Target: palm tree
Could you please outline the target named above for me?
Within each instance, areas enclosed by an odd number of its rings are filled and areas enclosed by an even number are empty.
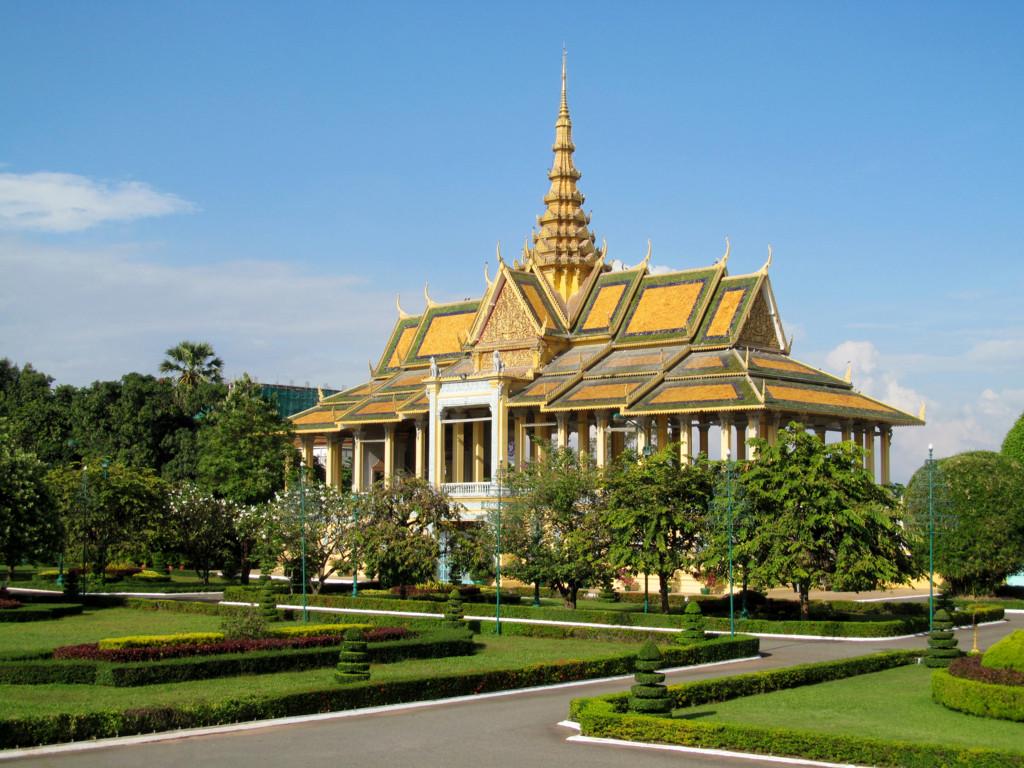
[[[167,358],[160,365],[160,372],[176,375],[175,388],[183,397],[187,397],[202,384],[223,382],[222,368],[224,362],[216,356],[212,347],[208,342],[194,342],[185,340],[166,351]]]

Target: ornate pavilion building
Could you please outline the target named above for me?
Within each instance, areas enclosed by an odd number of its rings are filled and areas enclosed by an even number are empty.
[[[797,419],[824,439],[829,431],[864,447],[866,468],[888,484],[892,428],[923,423],[920,419],[855,391],[848,374],[842,379],[792,359],[768,274],[772,256],[755,274],[731,275],[727,269],[729,249],[711,265],[656,275],[649,268],[650,253],[635,267],[612,269],[605,246],[597,247],[579,188],[563,61],[562,86],[545,209],[519,260],[506,265],[499,250],[497,271],[492,280],[484,267],[485,289],[481,299],[446,304],[434,302],[424,288],[426,307],[421,314],[409,315],[398,306],[398,318],[368,382],[321,399],[315,406],[291,417],[308,464],[315,446],[327,443],[327,482],[339,485],[343,451],[351,453],[353,491],[364,491],[376,480],[404,472],[429,479],[463,504],[471,518],[491,506],[502,467],[520,467],[551,444],[587,452],[601,467],[629,445],[639,451],[677,441],[684,459],[709,450],[709,431],[718,428],[721,457],[752,458],[751,437],[773,440],[780,426]]]

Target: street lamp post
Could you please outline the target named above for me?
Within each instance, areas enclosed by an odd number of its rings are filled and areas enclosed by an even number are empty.
[[[305,485],[304,481],[305,473],[305,467],[300,465],[299,486],[300,495],[301,555],[302,599],[303,623],[308,623],[307,569],[306,562],[306,522],[305,499]]]
[[[933,446],[929,443],[928,450],[927,470],[928,490],[928,520],[929,542],[929,631],[933,631],[934,611],[934,540],[935,536],[934,515],[934,469]]]
[[[726,450],[727,507],[728,525],[728,566],[729,588],[729,608],[730,636],[735,636],[734,591],[733,546],[734,525],[733,516],[732,481],[732,473],[731,450]]]
[[[353,598],[358,597],[358,558],[355,544],[358,528],[359,519],[358,514],[358,495],[354,493],[355,499],[353,505],[353,542],[352,549],[353,557],[352,588],[351,593]]]
[[[501,636],[501,522],[502,490],[502,481],[499,471],[498,476],[496,523],[496,589],[495,610],[496,634]]]
[[[82,471],[81,516],[82,518],[82,556],[80,578],[80,592],[83,597],[87,591],[87,543],[86,528],[88,511],[87,507],[88,501],[88,466],[83,464]]]

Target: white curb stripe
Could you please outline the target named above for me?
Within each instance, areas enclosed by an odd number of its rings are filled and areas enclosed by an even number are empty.
[[[566,741],[578,743],[584,743],[664,751],[668,751],[719,757],[723,757],[790,765],[807,766],[818,768],[866,768],[852,764],[844,764],[789,757],[761,755],[760,754],[672,745],[637,742],[615,739],[575,735],[567,737]]]
[[[852,637],[746,632],[739,631],[738,634],[770,639],[787,639],[836,642],[862,642],[875,643],[924,637],[928,635],[927,631],[896,636],[874,637]],[[682,629],[672,628],[606,624],[587,622],[574,622],[538,619],[512,618],[501,617],[501,622],[512,623],[635,631],[644,632],[679,633]],[[419,612],[313,606],[307,606],[308,612],[318,612],[347,614],[385,615],[400,617],[443,619],[443,614]],[[495,616],[477,616],[465,615],[466,620],[496,621]],[[256,603],[222,601],[222,605],[255,607]],[[277,604],[276,608],[297,611],[303,610],[301,605]],[[728,631],[707,630],[707,633],[719,636],[728,635]],[[982,627],[1003,623],[1004,619],[976,625]],[[971,629],[970,624],[953,628],[955,630]]]
[[[339,711],[205,727],[67,743],[19,749],[0,750],[0,761],[32,756],[80,752],[123,746],[128,746],[202,736],[255,730],[267,728],[372,715],[382,713],[447,705],[496,698],[621,681],[631,679],[633,674],[615,676],[467,695],[442,699],[428,700]],[[666,668],[658,671],[668,674],[742,662],[760,660],[761,656],[755,656],[681,667]]]

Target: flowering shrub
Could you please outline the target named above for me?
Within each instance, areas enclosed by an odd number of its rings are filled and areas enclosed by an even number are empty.
[[[55,659],[80,659],[115,662],[141,662],[193,656],[203,656],[273,650],[339,646],[342,639],[336,635],[321,635],[309,637],[297,637],[223,640],[216,642],[109,649],[101,649],[98,644],[84,644],[59,647],[52,652]],[[368,642],[377,642],[409,638],[416,634],[403,627],[380,627],[366,632]]]
[[[969,679],[984,683],[1013,686],[1024,686],[1024,673],[1019,672],[1009,669],[990,668],[982,665],[980,656],[965,656],[952,661],[948,668],[950,674],[956,677]]]
[[[0,609],[12,609],[21,607],[22,603],[16,599],[0,597]]]

